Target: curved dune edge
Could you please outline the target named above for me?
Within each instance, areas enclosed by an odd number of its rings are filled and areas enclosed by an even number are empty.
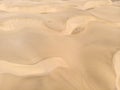
[[[120,81],[120,68],[119,70],[120,66],[120,51],[117,51],[113,57],[114,71],[115,69],[116,79],[116,89],[119,90],[120,90],[120,85],[119,87]]]
[[[78,33],[84,31],[86,27],[87,27],[89,23],[98,21],[99,22],[103,22],[104,23],[113,25],[117,27],[120,27],[120,23],[113,22],[109,21],[99,18],[95,17],[91,15],[80,15],[72,17],[71,18],[67,20],[66,24],[66,28],[67,29],[63,30],[62,34],[65,35],[71,35],[75,33]]]
[[[88,15],[78,15],[80,16],[76,16],[71,18],[67,21],[66,30],[62,32],[64,33],[62,34],[68,35],[72,34],[76,29],[77,31],[77,28],[81,29],[82,31],[88,23],[92,21],[95,21],[97,19],[95,17]]]
[[[53,57],[45,59],[44,59],[36,64],[30,65],[24,65],[11,63],[6,61],[2,61],[1,59],[0,64],[0,73],[3,74],[10,74],[18,76],[43,76],[48,74],[57,68],[64,68],[68,67],[67,65],[62,58],[58,57]]]
[[[64,0],[63,1],[61,0],[61,2],[56,3],[56,5],[57,3],[56,8],[54,3],[51,5],[48,4],[52,2],[48,1],[47,2],[48,5],[44,5],[45,2],[42,2],[40,3],[32,1],[34,2],[27,1],[26,2],[24,1],[19,2],[18,0],[16,5],[12,3],[14,3],[14,1],[4,2],[3,1],[1,5],[0,3],[0,10],[7,11],[5,12],[10,12],[21,13],[19,12],[24,13],[51,13],[60,11],[65,9],[66,8],[70,7],[75,5],[78,9],[85,10],[89,9],[103,6],[110,5],[112,4],[112,1],[110,0],[92,0],[88,1],[84,0],[82,2],[82,0],[75,3],[73,1],[73,3],[70,1],[69,1],[65,3]],[[35,3],[37,3],[39,4],[35,6]],[[54,7],[51,6],[54,5]],[[64,9],[62,8],[63,6],[64,8]],[[23,6],[22,4],[23,2]]]
[[[91,9],[94,8],[104,6],[113,4],[112,3],[112,1],[110,0],[91,0],[87,2],[86,2],[84,6],[83,5],[83,10]]]

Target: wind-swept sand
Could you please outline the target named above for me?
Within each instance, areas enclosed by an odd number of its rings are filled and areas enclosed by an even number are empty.
[[[120,90],[120,1],[116,0],[55,0],[1,0],[0,3],[0,90]]]

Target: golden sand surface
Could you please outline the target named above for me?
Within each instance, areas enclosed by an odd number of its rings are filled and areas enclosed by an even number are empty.
[[[0,0],[0,90],[120,90],[120,0]]]

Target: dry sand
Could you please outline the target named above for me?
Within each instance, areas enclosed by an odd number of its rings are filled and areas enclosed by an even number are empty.
[[[116,0],[54,0],[0,0],[0,90],[120,90],[120,1]]]

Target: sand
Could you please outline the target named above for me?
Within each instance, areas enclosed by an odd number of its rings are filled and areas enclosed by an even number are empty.
[[[120,0],[0,0],[0,90],[120,90]]]

